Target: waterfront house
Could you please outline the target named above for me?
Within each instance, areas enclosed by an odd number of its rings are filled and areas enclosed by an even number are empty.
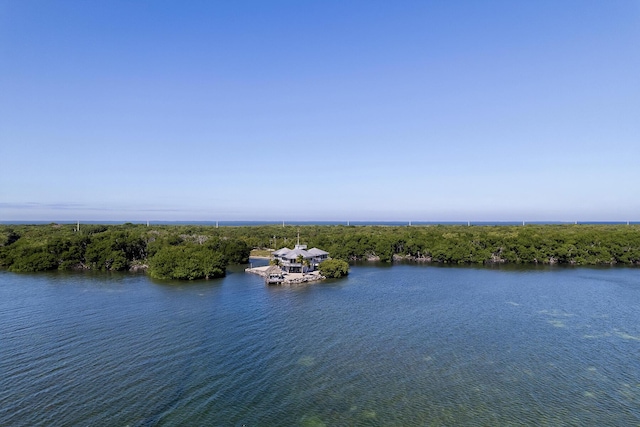
[[[315,247],[307,250],[307,245],[296,244],[294,249],[284,248],[277,250],[272,253],[273,259],[277,260],[282,270],[283,271],[289,273],[304,273],[312,271],[315,271],[320,263],[328,258],[329,253]]]
[[[314,247],[314,248],[309,249],[308,252],[313,255],[315,260],[319,263],[323,261],[328,259],[328,257],[329,253],[320,249]]]

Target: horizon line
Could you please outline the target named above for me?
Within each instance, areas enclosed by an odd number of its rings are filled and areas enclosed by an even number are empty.
[[[24,220],[14,219],[12,220],[0,220],[0,224],[7,225],[15,224],[19,225],[38,224],[74,224],[78,223],[105,224],[140,224],[159,225],[176,223],[185,224],[203,224],[248,223],[252,224],[257,223],[264,225],[311,224],[344,225],[365,223],[370,224],[404,224],[409,225],[432,224],[466,224],[470,225],[479,224],[576,224],[596,224],[600,223],[613,224],[640,224],[640,220],[619,220],[615,219],[599,220],[496,220],[408,220],[400,219],[382,220],[368,219],[346,220],[271,220],[249,219],[203,220],[180,219],[176,220],[163,220],[159,219],[139,220],[68,219],[48,220]]]

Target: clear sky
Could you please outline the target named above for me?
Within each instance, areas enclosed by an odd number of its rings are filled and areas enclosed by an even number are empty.
[[[450,220],[640,220],[640,0],[432,1],[241,1],[0,0],[0,220]]]

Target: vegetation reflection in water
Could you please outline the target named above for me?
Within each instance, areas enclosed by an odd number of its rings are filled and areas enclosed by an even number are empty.
[[[5,328],[0,384],[0,425],[74,424],[111,425],[335,425],[636,425],[640,420],[640,366],[637,360],[639,330],[640,282],[635,269],[554,269],[521,270],[474,268],[440,268],[398,265],[388,268],[355,265],[347,279],[296,288],[265,287],[259,278],[233,268],[225,279],[174,286],[152,284],[145,276],[104,277],[75,275],[26,276],[0,272],[0,321]]]

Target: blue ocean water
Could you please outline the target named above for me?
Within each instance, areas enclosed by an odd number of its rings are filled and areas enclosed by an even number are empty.
[[[636,268],[540,268],[530,269],[438,267],[411,265],[359,265],[344,279],[291,288],[265,286],[260,277],[244,273],[242,267],[233,267],[225,279],[188,283],[151,281],[145,275],[48,273],[31,275],[0,272],[0,426],[122,425],[139,426],[202,425],[249,426],[538,425],[639,425],[640,415],[640,277]]]

